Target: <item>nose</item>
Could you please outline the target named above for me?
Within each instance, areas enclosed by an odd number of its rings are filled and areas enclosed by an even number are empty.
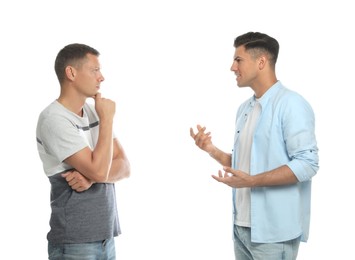
[[[101,74],[100,78],[99,79],[100,82],[103,82],[105,79],[103,75]]]
[[[237,62],[233,61],[232,65],[230,69],[230,70],[235,72],[238,68]]]

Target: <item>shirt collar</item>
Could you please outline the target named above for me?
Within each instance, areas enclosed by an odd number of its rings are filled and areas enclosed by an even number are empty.
[[[268,102],[270,98],[274,96],[282,86],[282,83],[279,81],[277,81],[274,85],[269,88],[258,100],[258,102],[260,103],[261,107],[265,106]],[[251,103],[252,106],[254,106],[256,101],[257,101],[256,96],[255,98],[255,94],[252,98]]]

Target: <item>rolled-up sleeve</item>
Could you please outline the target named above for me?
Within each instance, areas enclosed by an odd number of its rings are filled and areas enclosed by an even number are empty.
[[[300,182],[307,181],[311,179],[317,172],[319,168],[318,161],[319,163],[318,153],[318,149],[315,134],[315,119],[313,111],[310,105],[305,99],[298,95],[294,95],[289,99],[287,100],[287,104],[284,115],[284,137],[288,154],[291,160],[287,165],[288,165]]]

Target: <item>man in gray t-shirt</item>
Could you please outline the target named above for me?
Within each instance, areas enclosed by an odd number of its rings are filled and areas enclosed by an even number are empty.
[[[108,99],[102,98],[99,92],[100,85],[104,78],[100,70],[99,52],[91,47],[83,44],[71,44],[66,46],[58,53],[55,63],[55,69],[60,85],[60,96],[43,110],[39,116],[36,132],[38,152],[43,163],[44,171],[51,184],[51,205],[50,230],[47,236],[49,259],[77,259],[76,256],[87,257],[94,257],[99,256],[103,259],[115,259],[114,237],[120,235],[120,229],[116,205],[115,182],[130,175],[129,162],[121,145],[113,132],[113,122],[115,111],[115,103]],[[95,105],[87,104],[87,98],[94,98]]]

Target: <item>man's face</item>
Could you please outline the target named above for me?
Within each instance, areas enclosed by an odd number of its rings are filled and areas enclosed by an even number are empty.
[[[97,56],[90,54],[88,54],[86,59],[83,63],[81,67],[77,69],[75,69],[76,77],[75,81],[76,85],[78,91],[82,93],[84,96],[89,97],[96,95],[100,88],[100,85],[104,78],[100,70],[100,64]]]
[[[257,77],[257,74],[259,70],[258,68],[258,64],[257,60],[259,60],[251,56],[249,52],[246,51],[244,46],[240,46],[235,49],[234,58],[231,68],[231,71],[235,72],[237,84],[239,87],[243,87],[252,86],[254,81]]]

